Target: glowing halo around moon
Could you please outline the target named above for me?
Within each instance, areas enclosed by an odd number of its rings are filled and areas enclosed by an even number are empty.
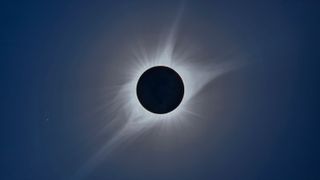
[[[165,42],[155,49],[146,51],[144,47],[136,48],[133,53],[132,59],[122,62],[122,65],[126,64],[122,70],[124,72],[121,76],[126,80],[119,85],[115,85],[116,89],[112,89],[112,93],[117,93],[109,99],[108,108],[109,114],[113,114],[114,118],[110,120],[110,125],[118,120],[124,120],[125,122],[119,130],[112,135],[100,148],[76,173],[74,179],[82,179],[89,175],[93,170],[99,164],[118,146],[122,144],[127,143],[137,138],[146,131],[156,126],[164,126],[168,129],[176,127],[177,123],[180,127],[183,123],[188,123],[194,119],[193,117],[201,117],[201,115],[194,110],[202,104],[198,104],[195,100],[200,91],[210,82],[217,77],[239,66],[233,62],[227,61],[219,64],[213,63],[201,63],[201,59],[195,59],[191,58],[189,49],[183,52],[177,53],[175,47],[175,27],[172,30]],[[167,113],[161,114],[152,113],[144,108],[140,103],[136,93],[136,89],[139,78],[145,71],[156,66],[165,66],[172,69],[178,73],[183,81],[184,87],[184,95],[180,104],[173,110]]]
[[[143,57],[139,58],[140,62],[137,66],[132,68],[130,77],[128,77],[129,81],[122,88],[119,93],[119,97],[125,96],[127,104],[124,107],[128,115],[129,121],[134,122],[134,121],[139,122],[160,121],[172,121],[175,119],[179,119],[179,116],[182,116],[191,112],[190,107],[191,106],[187,104],[197,91],[197,88],[192,88],[195,84],[191,82],[198,82],[200,81],[195,79],[196,75],[192,73],[201,73],[194,69],[190,65],[178,62],[173,59],[172,54],[172,50],[169,45],[169,47],[164,48],[163,52],[158,56],[151,59],[143,59]],[[137,83],[140,77],[146,70],[156,66],[165,66],[170,68],[176,71],[181,77],[184,83],[184,96],[180,104],[177,108],[170,112],[165,114],[156,114],[149,111],[144,108],[139,101],[136,94],[136,89]]]

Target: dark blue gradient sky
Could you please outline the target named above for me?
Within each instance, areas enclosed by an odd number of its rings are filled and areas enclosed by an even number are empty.
[[[232,58],[246,60],[246,65],[219,78],[205,87],[201,94],[202,101],[206,100],[206,106],[199,108],[204,117],[198,120],[198,127],[189,134],[187,130],[177,135],[173,132],[161,135],[169,138],[173,136],[178,140],[158,143],[153,129],[134,141],[118,148],[110,157],[102,161],[86,178],[92,180],[156,179],[247,180],[285,180],[320,179],[319,79],[320,55],[319,57],[320,7],[318,1],[292,0],[250,1],[214,0],[212,1],[186,1],[177,33],[178,43],[199,47],[202,51],[201,59],[228,59],[229,50]],[[114,118],[112,114],[97,112],[96,105],[109,99],[103,99],[101,88],[109,85],[105,82],[118,83],[114,75],[119,71],[128,71],[113,60],[121,54],[126,54],[126,49],[133,42],[141,39],[149,42],[166,33],[176,16],[181,3],[169,1],[154,2],[147,1],[21,1],[12,0],[0,2],[1,37],[0,70],[1,109],[0,180],[57,180],[74,179],[74,175],[86,161],[113,133],[121,124],[108,130],[102,135],[95,135],[102,125]]]

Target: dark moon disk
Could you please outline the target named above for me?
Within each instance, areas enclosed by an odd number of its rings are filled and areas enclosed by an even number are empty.
[[[172,111],[179,106],[183,98],[184,94],[184,85],[182,79],[177,72],[170,68],[165,66],[155,66],[145,71],[141,76],[138,81],[136,91],[138,99],[142,106],[149,111],[158,114],[164,114]]]

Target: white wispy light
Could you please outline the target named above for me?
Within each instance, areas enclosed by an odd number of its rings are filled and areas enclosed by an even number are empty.
[[[111,101],[109,109],[113,109],[114,119],[112,122],[119,119],[125,118],[125,123],[121,129],[117,132],[89,159],[87,163],[80,168],[75,175],[75,179],[81,179],[85,177],[115,149],[118,145],[126,143],[137,138],[152,127],[163,126],[170,127],[178,124],[189,123],[194,117],[201,116],[195,110],[198,105],[195,100],[196,96],[207,84],[220,75],[225,73],[235,68],[235,64],[229,62],[221,64],[208,64],[194,63],[202,60],[198,59],[192,59],[188,50],[178,53],[175,50],[176,44],[175,39],[175,27],[173,29],[162,45],[153,50],[147,49],[142,46],[136,49],[133,54],[132,60],[133,64],[128,65],[123,71],[128,72],[124,78],[126,81],[115,89],[112,90],[117,92]],[[155,66],[166,66],[175,70],[182,78],[184,85],[184,96],[182,101],[178,107],[169,113],[163,114],[155,114],[145,109],[140,103],[136,94],[136,86],[139,78],[145,70]]]

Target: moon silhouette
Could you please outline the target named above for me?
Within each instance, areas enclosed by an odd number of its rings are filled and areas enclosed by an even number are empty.
[[[174,70],[169,67],[163,66],[154,66],[154,67],[147,69],[140,77],[137,83],[136,91],[138,100],[145,109],[153,113],[159,114],[163,114],[168,113],[172,111],[178,107],[182,100],[184,95],[184,86],[183,81],[179,74]]]

